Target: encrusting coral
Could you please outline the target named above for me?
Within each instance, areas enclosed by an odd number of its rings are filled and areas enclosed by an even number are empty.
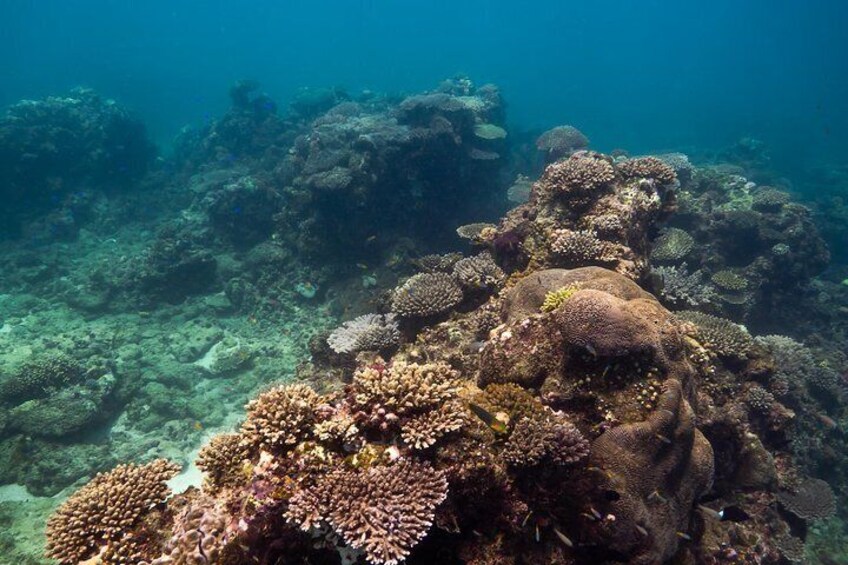
[[[148,547],[152,533],[146,531],[142,520],[151,509],[165,502],[171,491],[165,483],[179,472],[179,467],[162,459],[143,465],[121,465],[106,473],[99,474],[62,504],[49,520],[47,526],[47,554],[64,564],[71,565],[97,557],[104,563],[115,564],[135,564],[146,558],[152,557],[151,553],[155,548]]]

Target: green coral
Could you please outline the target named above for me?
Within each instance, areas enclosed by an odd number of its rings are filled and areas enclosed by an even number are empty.
[[[540,308],[542,312],[548,313],[557,309],[574,295],[579,289],[578,285],[570,285],[547,293]]]

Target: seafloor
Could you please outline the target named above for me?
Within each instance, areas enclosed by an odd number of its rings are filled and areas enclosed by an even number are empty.
[[[661,151],[651,156],[592,152],[589,139],[570,125],[539,132],[510,127],[498,88],[457,77],[426,93],[401,96],[306,88],[282,111],[249,80],[231,87],[232,109],[206,127],[182,131],[168,156],[159,155],[140,122],[120,105],[89,90],[13,105],[0,120],[0,192],[4,198],[0,272],[0,563],[398,563],[848,563],[848,361],[848,206],[848,171],[834,167],[790,181],[781,177],[764,144],[748,138],[720,151]],[[68,500],[93,477],[122,463],[142,464],[101,476]],[[118,516],[120,532],[105,526]]]

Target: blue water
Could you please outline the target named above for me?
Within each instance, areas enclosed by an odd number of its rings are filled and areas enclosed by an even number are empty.
[[[715,150],[747,135],[769,144],[778,168],[791,176],[823,162],[839,161],[848,149],[848,78],[848,3],[839,0],[653,1],[562,2],[317,0],[306,2],[256,0],[248,2],[186,0],[110,1],[78,0],[3,0],[0,4],[0,105],[61,92],[78,85],[87,85],[134,108],[164,148],[183,124],[198,124],[220,114],[227,106],[227,86],[238,78],[255,78],[283,107],[299,86],[343,86],[350,90],[417,91],[433,87],[442,79],[462,71],[478,83],[495,82],[505,93],[510,123],[521,128],[544,128],[568,122],[584,130],[599,150],[622,147],[635,152],[666,149]]]

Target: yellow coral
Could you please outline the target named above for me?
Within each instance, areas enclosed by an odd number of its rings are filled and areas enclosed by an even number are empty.
[[[540,308],[542,312],[551,312],[557,309],[575,294],[579,289],[578,285],[569,285],[553,291],[548,292]]]

